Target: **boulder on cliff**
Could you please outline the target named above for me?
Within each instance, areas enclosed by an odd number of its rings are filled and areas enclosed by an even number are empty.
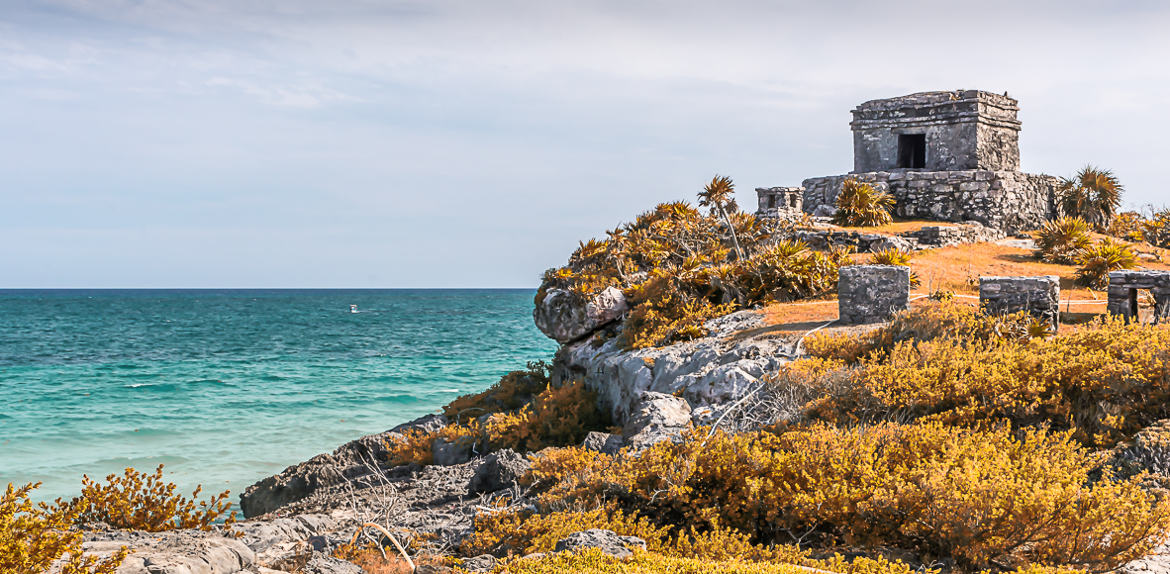
[[[692,428],[691,417],[691,405],[684,399],[666,394],[648,391],[641,394],[641,402],[623,428],[623,433],[626,438],[626,443],[635,451],[639,451],[659,442],[679,440],[684,432]]]
[[[475,494],[495,492],[513,486],[530,468],[531,464],[527,458],[511,449],[503,449],[486,456],[477,468],[469,484],[469,493]]]
[[[534,307],[533,316],[536,326],[547,336],[563,344],[580,339],[591,334],[600,328],[618,319],[629,309],[622,291],[614,287],[608,287],[595,296],[588,300],[577,294],[563,289],[549,289]]]

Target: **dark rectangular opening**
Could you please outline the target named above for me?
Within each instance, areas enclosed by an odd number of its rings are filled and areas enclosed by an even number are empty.
[[[1139,310],[1140,312],[1138,293],[1138,289],[1134,288],[1130,288],[1128,297],[1129,311],[1129,318],[1136,322],[1140,321]]]
[[[899,146],[897,167],[901,168],[920,169],[925,167],[926,145],[925,134],[899,134],[898,139]]]

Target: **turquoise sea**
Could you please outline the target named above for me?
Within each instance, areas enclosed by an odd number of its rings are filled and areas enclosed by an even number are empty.
[[[233,500],[250,483],[364,434],[374,433],[435,410],[458,395],[481,390],[528,361],[551,358],[556,346],[532,325],[532,290],[0,290],[0,484],[43,481],[38,500],[76,494],[83,473],[98,478],[130,466],[149,471],[162,462],[170,478],[187,493],[199,482],[209,491],[231,490]]]

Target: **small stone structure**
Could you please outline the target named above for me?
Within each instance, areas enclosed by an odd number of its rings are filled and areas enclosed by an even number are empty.
[[[1059,182],[1057,177],[1020,173],[1018,134],[1020,130],[1017,101],[1007,96],[976,90],[922,92],[901,97],[869,101],[854,108],[851,126],[854,136],[854,170],[850,174],[807,179],[803,183],[803,211],[810,213],[830,212],[847,177],[888,189],[895,199],[894,216],[955,222],[975,221],[1009,234],[1038,227],[1056,215],[1055,189]]]
[[[800,187],[775,187],[771,188],[757,188],[758,204],[758,213],[761,217],[798,218],[803,214],[803,197],[804,189]]]
[[[1109,282],[1107,310],[1110,314],[1123,316],[1128,321],[1138,320],[1138,298],[1140,290],[1149,290],[1155,299],[1154,322],[1158,323],[1170,317],[1170,272],[1160,271],[1114,271],[1109,274]]]
[[[850,265],[840,268],[838,289],[839,307],[839,322],[846,324],[860,324],[887,321],[897,312],[908,308],[910,287],[910,268],[905,266],[879,265]]]
[[[1025,311],[1040,320],[1046,321],[1055,332],[1059,327],[1059,303],[1060,289],[1058,276],[1043,276],[1006,277],[998,276],[980,277],[980,303],[984,310],[991,314],[1006,314]]]

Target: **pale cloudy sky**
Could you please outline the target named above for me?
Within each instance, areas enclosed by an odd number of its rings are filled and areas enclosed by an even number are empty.
[[[1170,3],[1158,1],[719,1],[315,1],[0,0],[0,287],[534,287],[542,270],[561,263],[576,244],[664,200],[689,199],[715,172],[734,176],[742,205],[753,205],[755,186],[797,185],[806,177],[844,173],[852,168],[849,110],[862,101],[920,91],[974,88],[1009,93],[1021,101],[1023,167],[1028,171],[1069,174],[1088,161],[1112,168],[1128,187],[1131,205],[1170,203],[1164,168],[1170,153]]]

